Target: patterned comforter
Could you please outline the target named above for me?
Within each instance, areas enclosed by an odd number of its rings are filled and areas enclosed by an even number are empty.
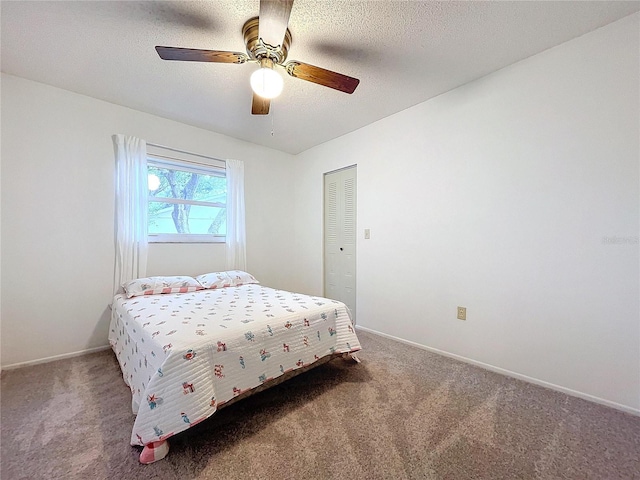
[[[210,417],[216,409],[237,396],[287,372],[307,366],[328,355],[355,352],[361,348],[353,328],[349,312],[345,305],[336,301],[278,290],[254,284],[193,292],[133,297],[129,299],[120,294],[114,298],[109,340],[121,366],[124,379],[132,393],[132,409],[137,415],[132,432],[131,445],[144,445],[165,439]]]

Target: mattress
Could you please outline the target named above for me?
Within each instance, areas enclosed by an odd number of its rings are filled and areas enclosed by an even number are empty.
[[[361,347],[353,327],[349,310],[342,302],[279,290],[255,284],[192,292],[140,296],[129,298],[121,294],[114,296],[109,338],[132,396],[132,410],[136,415],[131,438],[131,445],[144,445],[164,440],[208,418],[225,404],[282,376],[299,369],[305,369],[327,356],[358,351]]]

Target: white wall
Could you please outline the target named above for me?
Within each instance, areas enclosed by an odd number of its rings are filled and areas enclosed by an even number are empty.
[[[639,213],[639,32],[640,15],[636,14],[299,155],[297,162],[296,242],[300,290],[322,295],[322,173],[354,163],[358,166],[357,308],[359,325],[635,410],[640,410]],[[456,321],[456,306],[467,306],[467,322]],[[363,240],[363,228],[371,228],[371,240]]]
[[[280,288],[294,289],[288,257],[293,245],[292,208],[292,156],[287,154],[52,87],[2,74],[2,348],[1,362],[3,366],[106,345],[109,316],[108,308],[112,295],[114,248],[114,152],[111,135],[118,133],[138,136],[148,141],[218,158],[233,158],[245,161],[248,268],[262,283]],[[148,274],[196,274],[225,268],[224,245],[166,245],[150,245]]]

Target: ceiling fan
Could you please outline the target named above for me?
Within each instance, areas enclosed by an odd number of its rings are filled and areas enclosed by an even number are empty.
[[[190,61],[221,63],[238,63],[255,62],[260,64],[260,68],[251,75],[251,84],[253,91],[252,114],[257,115],[269,114],[270,100],[281,93],[283,83],[282,78],[275,70],[275,66],[282,66],[290,76],[338,90],[349,94],[353,93],[359,83],[358,79],[298,61],[285,62],[292,39],[288,26],[293,0],[260,0],[259,17],[254,17],[245,22],[242,30],[247,54],[236,52],[160,46],[155,47],[158,54],[163,60]]]

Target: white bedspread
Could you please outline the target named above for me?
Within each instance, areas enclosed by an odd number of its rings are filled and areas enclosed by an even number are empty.
[[[255,284],[186,293],[141,296],[128,299],[123,294],[114,297],[109,341],[119,361],[125,380],[131,389],[133,410],[137,415],[132,432],[131,445],[142,445],[167,438],[211,416],[219,406],[238,395],[286,372],[308,365],[329,354],[355,352],[361,348],[353,328],[349,312],[345,305],[336,301],[273,289]]]

